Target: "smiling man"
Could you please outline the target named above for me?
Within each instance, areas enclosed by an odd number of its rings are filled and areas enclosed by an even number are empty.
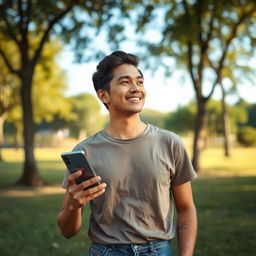
[[[90,201],[91,213],[89,227],[89,236],[92,241],[89,252],[89,256],[111,255],[115,256],[124,255],[148,255],[169,256],[173,255],[170,241],[177,232],[179,256],[193,256],[197,230],[197,222],[196,211],[193,201],[191,182],[196,176],[186,151],[182,142],[178,136],[170,132],[141,121],[140,114],[144,104],[146,95],[143,74],[138,68],[138,58],[134,55],[120,51],[116,51],[104,58],[97,67],[97,71],[93,75],[93,83],[99,99],[108,108],[110,120],[108,127],[76,145],[74,150],[84,150],[98,176],[82,183],[77,185],[74,180],[82,174],[80,170],[71,175],[67,171],[64,179],[63,186],[66,190],[63,206],[57,220],[61,232],[65,237],[70,238],[79,232],[82,222],[83,207]],[[101,185],[85,190],[84,189],[99,181],[101,179]],[[177,214],[177,224],[174,223],[174,215],[175,209]]]

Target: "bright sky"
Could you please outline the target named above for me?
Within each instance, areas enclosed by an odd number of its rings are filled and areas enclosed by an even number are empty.
[[[181,71],[174,72],[171,78],[165,78],[161,71],[160,71],[152,75],[153,72],[142,70],[145,78],[145,84],[147,91],[147,99],[144,107],[166,112],[174,111],[179,106],[185,105],[194,98],[194,92],[191,84],[189,80],[185,82],[179,79],[179,75]],[[96,96],[93,86],[91,77],[96,68],[97,62],[95,62],[84,64],[73,64],[73,57],[71,52],[66,51],[61,59],[60,66],[67,72],[68,80],[67,82],[68,86],[67,95],[75,95],[86,92],[91,93]],[[256,86],[248,85],[244,85],[239,89],[239,94],[247,101],[251,103],[256,103]],[[229,103],[234,103],[238,98],[233,96],[228,98]],[[220,91],[217,89],[214,95],[214,98],[220,99]],[[105,109],[103,105],[101,109]]]

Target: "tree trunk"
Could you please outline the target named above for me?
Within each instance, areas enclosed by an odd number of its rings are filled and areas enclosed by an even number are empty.
[[[87,139],[87,133],[85,129],[80,129],[79,132],[78,136],[78,140],[81,141],[85,139],[86,137]]]
[[[225,92],[222,84],[221,83],[222,97],[221,101],[222,107],[222,117],[223,127],[224,145],[224,153],[226,157],[229,157],[230,155],[230,131],[228,115],[227,107],[225,101]]]
[[[0,161],[3,161],[2,149],[4,142],[4,123],[7,117],[7,114],[5,113],[1,115],[0,118]]]
[[[202,100],[198,100],[197,105],[198,108],[196,118],[194,133],[193,153],[192,162],[194,168],[196,172],[200,172],[201,170],[201,166],[199,161],[201,152],[204,146],[205,140],[206,130],[205,132],[206,126],[206,117],[207,119],[206,112],[206,102]]]
[[[24,159],[23,172],[21,178],[15,183],[19,185],[34,186],[38,186],[46,184],[39,176],[38,171],[35,160],[34,153],[34,123],[33,118],[32,95],[32,83],[33,71],[31,71],[32,68],[26,72],[25,70],[23,73],[24,74],[21,80],[21,97],[22,103],[23,123],[23,127],[24,149]]]

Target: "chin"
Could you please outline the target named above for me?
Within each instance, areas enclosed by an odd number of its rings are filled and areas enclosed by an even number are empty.
[[[141,107],[142,108],[132,109],[127,110],[128,113],[132,114],[136,114],[141,112],[143,108]]]

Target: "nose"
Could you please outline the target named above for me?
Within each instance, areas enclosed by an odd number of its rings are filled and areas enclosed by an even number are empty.
[[[137,85],[136,81],[135,80],[133,83],[132,81],[130,88],[130,92],[137,93],[135,92],[140,92],[141,90],[140,86]]]

